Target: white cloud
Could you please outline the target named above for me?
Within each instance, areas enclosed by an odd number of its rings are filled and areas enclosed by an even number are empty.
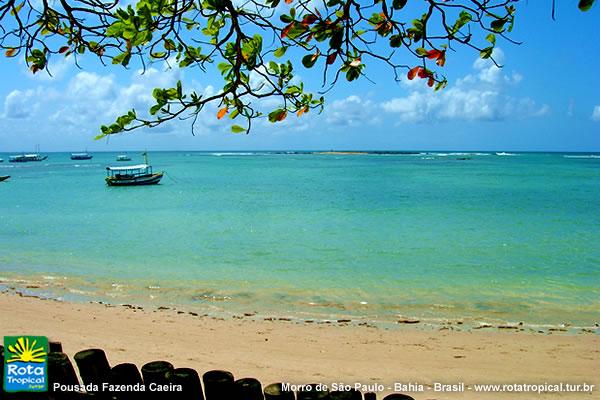
[[[356,95],[351,95],[343,99],[336,100],[326,105],[325,113],[326,122],[338,126],[352,126],[376,123],[379,119],[375,105],[371,100],[363,99]]]
[[[549,111],[548,105],[539,105],[533,100],[527,97],[519,98],[511,96],[507,93],[509,88],[519,84],[523,78],[519,73],[505,73],[503,69],[498,67],[490,60],[477,59],[473,65],[474,72],[456,81],[454,85],[439,92],[434,92],[425,85],[424,81],[417,79],[405,85],[412,90],[407,96],[394,98],[382,104],[383,109],[390,113],[399,114],[400,121],[409,122],[434,121],[447,120],[490,121],[541,116]],[[499,65],[504,59],[504,54],[500,49],[496,49],[494,56]]]
[[[600,121],[600,105],[598,105],[594,107],[591,118],[594,121]]]
[[[7,95],[4,102],[4,113],[2,117],[14,119],[22,119],[27,118],[34,112],[37,107],[37,103],[34,102],[34,91],[30,89],[25,91],[14,90]]]

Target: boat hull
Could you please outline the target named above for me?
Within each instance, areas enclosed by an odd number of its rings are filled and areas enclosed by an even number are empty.
[[[106,177],[106,183],[110,186],[130,186],[151,185],[158,184],[163,176],[163,172],[152,174],[122,179],[124,178]]]
[[[10,176],[0,176],[0,182],[4,181],[10,178]]]
[[[90,160],[94,157],[92,156],[71,156],[71,160]]]
[[[22,157],[18,156],[20,157],[13,157],[9,158],[9,162],[15,163],[18,162],[22,163],[25,162],[37,162],[47,160],[48,156],[28,157]]]

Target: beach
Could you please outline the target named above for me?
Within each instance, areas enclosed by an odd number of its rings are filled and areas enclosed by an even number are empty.
[[[191,367],[202,373],[212,369],[230,370],[236,378],[255,377],[265,385],[273,382],[310,383],[383,384],[386,389],[397,383],[424,386],[424,392],[410,393],[416,400],[435,399],[583,399],[600,398],[598,371],[600,364],[600,336],[592,333],[568,334],[557,332],[538,334],[494,329],[480,330],[464,329],[459,326],[448,326],[429,331],[416,328],[386,329],[350,325],[346,323],[311,324],[282,320],[259,320],[241,315],[227,319],[199,315],[176,309],[139,308],[133,305],[80,304],[23,296],[13,291],[0,293],[0,332],[4,335],[31,334],[46,335],[52,340],[61,341],[65,352],[72,357],[76,351],[88,348],[103,348],[112,365],[123,362],[133,362],[139,366],[154,360],[168,360],[178,367]],[[549,383],[594,384],[596,389],[591,393],[476,393],[471,390],[459,393],[433,392],[428,386],[436,383],[455,384],[462,382],[469,384],[536,384]]]

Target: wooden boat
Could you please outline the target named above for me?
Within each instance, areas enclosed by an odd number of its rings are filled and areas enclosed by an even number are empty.
[[[105,179],[107,184],[110,186],[126,186],[149,185],[158,184],[163,176],[163,172],[153,173],[152,166],[145,164],[138,165],[117,167],[106,167],[107,175]]]
[[[0,182],[4,181],[10,178],[10,176],[6,175],[7,176],[0,175]]]
[[[131,161],[131,158],[127,155],[119,155],[116,157],[116,161],[122,162],[123,161]]]
[[[28,154],[14,155],[9,157],[9,162],[24,162],[41,161],[45,160],[49,157],[48,156],[44,156],[40,154],[36,153],[31,153],[33,154]]]
[[[71,160],[89,160],[93,158],[94,157],[90,154],[86,152],[82,152],[84,153],[71,153]]]

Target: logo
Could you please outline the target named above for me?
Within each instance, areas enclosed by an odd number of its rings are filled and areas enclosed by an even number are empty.
[[[43,392],[47,391],[48,382],[47,377],[47,365],[48,341],[46,337],[38,336],[9,336],[4,338],[4,391],[12,393],[15,392]]]

